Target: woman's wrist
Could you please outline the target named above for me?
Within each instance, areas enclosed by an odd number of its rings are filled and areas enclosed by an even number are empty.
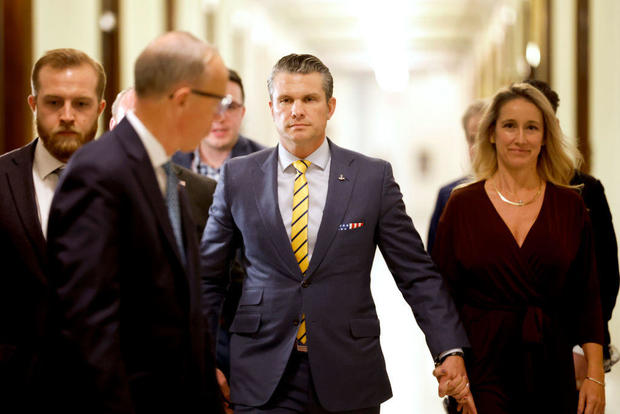
[[[602,381],[589,376],[586,376],[585,379],[597,384],[603,387],[605,387],[605,383],[604,380]]]

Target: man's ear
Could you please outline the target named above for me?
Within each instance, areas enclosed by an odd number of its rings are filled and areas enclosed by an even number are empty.
[[[98,112],[98,116],[100,116],[101,115],[103,111],[106,106],[106,102],[103,98],[99,104]]]
[[[332,117],[335,111],[336,105],[336,99],[335,97],[331,97],[328,101],[327,103],[329,112],[328,113],[328,121]]]
[[[29,95],[27,99],[29,105],[33,113],[37,112],[36,111],[36,96],[30,95]]]
[[[185,106],[188,97],[191,92],[190,88],[186,86],[187,87],[183,87],[179,88],[172,93],[169,97],[175,104],[181,106]]]

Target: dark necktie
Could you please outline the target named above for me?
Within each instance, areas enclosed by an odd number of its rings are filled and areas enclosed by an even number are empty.
[[[184,264],[186,263],[185,250],[184,251],[181,224],[180,210],[178,192],[178,185],[179,181],[176,175],[172,170],[172,166],[170,160],[163,165],[167,177],[166,188],[166,202],[169,216],[174,234],[181,257]]]

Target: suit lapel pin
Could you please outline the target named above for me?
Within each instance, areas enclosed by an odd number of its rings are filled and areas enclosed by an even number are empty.
[[[340,174],[338,178],[339,181],[344,181],[346,178],[342,175],[344,174]]]

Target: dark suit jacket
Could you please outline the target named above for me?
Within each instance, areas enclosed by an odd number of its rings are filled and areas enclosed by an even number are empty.
[[[253,406],[260,406],[269,400],[281,378],[292,350],[301,314],[305,312],[308,330],[309,362],[318,397],[324,407],[331,411],[343,411],[378,405],[392,395],[379,342],[380,327],[370,289],[370,273],[376,248],[380,249],[402,294],[413,310],[433,357],[449,349],[467,346],[468,342],[451,298],[433,263],[426,253],[410,218],[406,213],[399,188],[393,178],[391,166],[386,162],[343,149],[330,142],[331,166],[326,204],[309,268],[304,279],[296,261],[279,211],[277,192],[277,147],[230,160],[224,165],[201,246],[201,268],[204,312],[212,323],[216,321],[225,292],[228,261],[241,241],[245,247],[246,278],[238,310],[231,327],[231,395],[233,402]],[[363,226],[353,230],[338,231],[339,224],[363,222]]]
[[[577,172],[571,181],[572,185],[584,184],[581,194],[589,213],[592,224],[596,259],[598,272],[602,307],[605,324],[605,341],[608,345],[610,341],[608,322],[611,318],[618,292],[620,279],[618,261],[618,249],[610,209],[604,192],[604,188],[600,181],[593,177],[584,173]],[[609,351],[606,345],[604,349],[606,357],[609,358]]]
[[[182,186],[178,188],[187,267],[183,264],[168,216],[167,208],[148,155],[130,123],[125,118],[115,129],[78,151],[72,158],[59,184],[52,205],[48,228],[48,247],[51,281],[58,295],[61,314],[60,329],[74,355],[67,365],[79,379],[86,404],[81,411],[90,413],[217,412],[220,407],[216,390],[213,360],[206,345],[208,337],[200,308],[196,230],[189,211],[187,197]]]
[[[210,178],[195,173],[189,169],[176,164],[172,164],[172,168],[178,178],[182,183],[185,186],[193,221],[196,227],[197,240],[201,239],[208,217],[208,212],[213,200],[213,196],[217,182]]]
[[[32,171],[34,151],[38,141],[36,140],[29,144],[0,157],[0,249],[2,268],[0,275],[0,412],[25,412],[33,401],[33,397],[40,397],[36,382],[41,366],[40,362],[46,349],[44,340],[48,329],[48,322],[51,293],[48,287],[47,276],[48,266],[44,239],[38,216]]]
[[[430,223],[426,248],[429,253],[432,252],[433,247],[439,220],[443,211],[454,188],[467,180],[467,177],[462,177],[440,188]]]
[[[229,288],[228,294],[224,303],[220,323],[222,329],[227,330],[232,322],[241,294],[241,285],[245,276],[245,271],[239,259],[242,253],[238,252],[231,268],[231,282]],[[250,139],[240,135],[237,142],[231,151],[230,158],[234,158],[250,154],[266,148],[264,146]],[[172,161],[183,167],[191,169],[195,154],[192,150],[192,152],[178,152],[173,155]],[[218,352],[218,360],[221,364],[220,367],[225,374],[228,375],[228,362],[222,360],[224,354]]]
[[[252,140],[241,135],[239,135],[238,141],[232,149],[231,152],[230,158],[233,158],[253,153],[265,148],[264,146]],[[183,152],[177,151],[172,157],[172,161],[179,165],[190,169],[194,158],[194,152]]]

